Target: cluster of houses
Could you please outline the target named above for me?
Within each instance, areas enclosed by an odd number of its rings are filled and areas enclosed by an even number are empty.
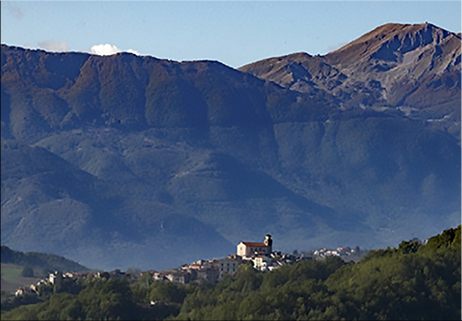
[[[43,279],[39,280],[36,284],[31,284],[30,287],[18,288],[15,293],[16,296],[25,295],[38,295],[38,287],[45,284],[49,284],[53,286],[61,282],[66,279],[71,279],[75,281],[77,279],[89,277],[89,276],[99,278],[103,277],[108,278],[124,278],[132,281],[136,281],[139,277],[135,274],[131,274],[123,272],[119,269],[109,272],[68,272],[64,273],[60,271],[56,271],[52,273],[50,273],[48,278]]]
[[[310,256],[311,256],[316,259],[322,259],[328,256],[338,256],[344,258],[348,257],[349,256],[358,255],[360,251],[359,246],[355,249],[351,249],[350,247],[339,247],[336,249],[322,248],[317,250],[306,252],[305,253]]]
[[[37,295],[38,293],[38,287],[44,284],[49,284],[53,285],[63,280],[64,276],[62,272],[56,271],[54,273],[50,273],[48,278],[39,280],[36,284],[31,284],[30,287],[18,288],[15,293],[16,296],[25,295]],[[69,273],[66,273],[66,277],[67,275]]]
[[[199,260],[190,264],[185,264],[178,268],[159,272],[151,271],[154,280],[164,280],[186,284],[193,281],[198,282],[208,281],[209,282],[218,282],[227,275],[233,276],[237,272],[239,264],[247,264],[251,261],[254,268],[260,271],[266,272],[298,261],[312,259],[309,257],[298,257],[288,254],[283,254],[279,251],[273,251],[271,235],[267,234],[265,238],[264,242],[240,242],[237,246],[237,253],[224,258],[208,260]]]
[[[71,272],[63,273],[58,271],[51,273],[47,279],[43,279],[32,285],[28,288],[19,288],[16,292],[16,296],[27,294],[37,295],[37,286],[48,283],[53,285],[58,283],[67,278],[75,280],[89,276],[111,278],[124,278],[134,282],[141,276],[148,272],[152,276],[153,280],[161,280],[186,284],[193,282],[218,282],[228,275],[233,276],[238,270],[239,265],[251,262],[254,268],[260,271],[265,272],[300,261],[312,259],[309,257],[298,256],[287,254],[283,254],[279,251],[273,251],[271,235],[267,234],[263,243],[255,242],[240,242],[237,246],[237,253],[224,258],[208,260],[199,260],[190,264],[185,264],[176,269],[161,271],[145,271],[138,275],[125,273],[118,269],[110,272]]]

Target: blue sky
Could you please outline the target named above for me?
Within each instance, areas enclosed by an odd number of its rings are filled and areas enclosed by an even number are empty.
[[[404,23],[420,23],[429,22],[453,32],[461,32],[461,1],[243,1],[25,1],[1,1],[1,42],[5,44],[33,48],[40,48],[52,51],[75,51],[102,52],[109,50],[134,51],[144,55],[181,61],[186,60],[217,60],[232,67],[238,67],[261,59],[298,52],[306,52],[310,54],[325,54],[385,23],[391,22]]]

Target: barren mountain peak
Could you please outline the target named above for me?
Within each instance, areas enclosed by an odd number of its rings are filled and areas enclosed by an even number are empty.
[[[394,60],[394,56],[389,52],[398,52],[403,53],[408,52],[420,47],[424,47],[430,44],[440,45],[449,36],[455,37],[455,34],[434,25],[428,22],[420,24],[407,24],[389,23],[378,27],[335,51],[326,55],[334,62],[341,60],[346,64],[352,59],[358,60],[358,52],[362,58],[371,56],[375,58],[388,60],[388,57]]]
[[[261,78],[272,81],[286,88],[305,93],[326,92],[341,100],[345,106],[355,107],[391,106],[395,108],[410,106],[415,109],[414,117],[428,119],[440,118],[441,114],[447,117],[440,121],[432,123],[441,125],[458,138],[460,131],[460,75],[461,47],[460,36],[427,22],[419,24],[409,24],[389,23],[378,27],[339,49],[324,56],[303,56],[295,54],[254,63],[241,68],[241,70]]]

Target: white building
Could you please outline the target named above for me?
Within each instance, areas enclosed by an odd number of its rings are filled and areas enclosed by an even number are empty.
[[[264,242],[263,243],[251,242],[240,242],[237,246],[237,255],[243,257],[252,257],[258,255],[268,255],[272,253],[272,242],[271,235],[267,234]]]
[[[50,273],[49,276],[49,282],[54,285],[55,284],[61,282],[63,279],[63,273],[59,271],[55,271],[54,273]]]
[[[267,256],[261,255],[254,257],[252,260],[254,264],[254,268],[263,272],[267,271],[269,270],[269,266],[271,266],[271,258]]]

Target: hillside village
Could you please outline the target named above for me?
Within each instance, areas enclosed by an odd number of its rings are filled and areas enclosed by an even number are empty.
[[[405,319],[454,320],[460,313],[460,256],[460,226],[423,242],[418,239],[401,242],[398,247],[373,251],[366,259],[350,265],[337,257],[347,253],[354,257],[359,248],[322,249],[313,251],[318,257],[307,256],[303,253],[283,254],[273,251],[271,236],[267,235],[264,242],[239,242],[236,253],[217,260],[202,260],[181,266],[174,270],[135,272],[135,270],[88,273],[51,273],[47,279],[27,289],[19,289],[15,295],[11,292],[6,298],[6,291],[2,291],[2,319],[19,320],[182,320],[220,319],[216,311],[223,311],[224,319],[243,320],[257,309],[268,314],[253,316],[255,320],[276,319],[271,313],[282,307],[284,313],[280,319],[312,319],[302,317],[313,311],[320,311],[313,320],[348,319],[373,320],[378,306],[365,301],[372,309],[367,318],[359,311],[341,311],[333,318],[331,314],[321,314],[343,301],[353,308],[363,306],[362,302],[371,298],[380,304],[379,308],[388,313],[391,303],[404,302],[410,297],[423,301],[416,306],[412,303],[404,308],[410,311]],[[436,306],[437,310],[430,318],[425,318],[428,312],[422,305]],[[398,310],[396,314],[376,319],[398,320],[403,310]],[[382,296],[383,284],[391,284],[396,279],[395,286]],[[427,299],[431,290],[438,294],[432,302]],[[312,305],[309,311],[299,309],[307,302]],[[421,276],[424,270],[431,271],[427,278]],[[415,296],[416,289],[423,292],[421,296]],[[434,300],[440,300],[443,304],[434,304]],[[208,278],[215,283],[204,282]],[[419,280],[417,284],[408,280]],[[347,288],[356,292],[345,292]],[[233,278],[227,276],[237,273]]]
[[[323,248],[318,250],[299,253],[295,250],[293,254],[281,253],[281,251],[273,251],[273,241],[270,234],[267,234],[263,242],[241,242],[237,245],[237,249],[236,253],[224,258],[205,260],[201,259],[190,264],[185,264],[175,269],[160,271],[149,270],[137,273],[124,272],[119,269],[108,272],[103,271],[95,272],[65,272],[57,271],[50,273],[48,278],[40,280],[35,284],[31,284],[31,287],[18,288],[15,294],[16,296],[27,295],[35,295],[39,294],[41,285],[49,285],[53,286],[62,284],[64,281],[71,280],[75,281],[82,278],[92,277],[97,278],[122,278],[134,283],[141,277],[147,274],[151,275],[153,281],[160,281],[175,282],[186,284],[193,282],[209,282],[214,283],[218,282],[227,276],[232,276],[237,272],[240,265],[252,265],[254,269],[263,272],[267,272],[288,265],[303,261],[312,260],[312,259],[321,260],[328,256],[341,256],[346,262],[350,256],[352,258],[364,255],[359,248],[341,247],[334,249]]]

